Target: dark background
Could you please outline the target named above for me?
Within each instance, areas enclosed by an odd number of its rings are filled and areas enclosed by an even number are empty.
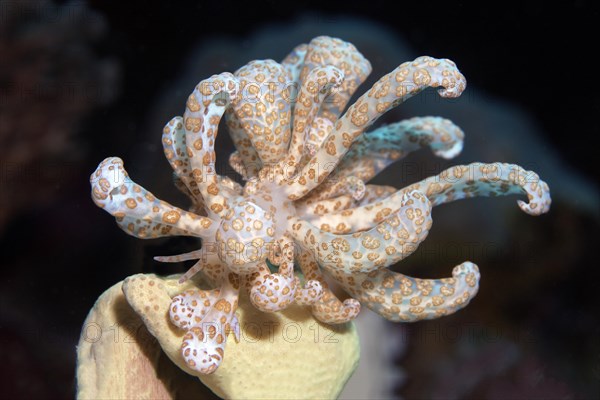
[[[221,36],[242,42],[263,25],[277,21],[284,27],[307,13],[330,24],[345,16],[367,17],[405,39],[416,53],[453,59],[467,78],[470,85],[511,103],[531,116],[543,131],[547,146],[561,153],[565,164],[575,169],[580,176],[597,185],[596,147],[592,141],[600,132],[597,116],[600,112],[596,78],[598,67],[590,58],[597,49],[598,33],[594,25],[600,14],[592,2],[576,1],[560,7],[540,2],[495,3],[473,8],[461,3],[389,2],[286,2],[276,1],[241,3],[224,0],[186,4],[90,1],[88,11],[102,16],[103,28],[86,43],[84,62],[67,51],[55,53],[50,50],[65,43],[50,41],[54,27],[45,14],[45,2],[1,20],[12,28],[0,31],[0,90],[4,90],[3,103],[28,108],[29,94],[13,104],[15,72],[37,61],[25,55],[38,53],[21,39],[38,24],[49,24],[48,34],[35,38],[50,55],[43,66],[46,81],[63,79],[58,71],[69,70],[68,61],[88,71],[102,60],[110,60],[115,66],[112,77],[94,80],[94,93],[100,93],[109,80],[111,92],[102,101],[95,99],[74,118],[63,150],[46,155],[37,135],[23,144],[25,150],[35,148],[27,164],[2,160],[2,196],[6,213],[0,229],[2,274],[0,305],[0,398],[59,398],[72,396],[74,388],[75,347],[85,315],[103,290],[132,273],[143,272],[172,272],[150,260],[154,254],[171,254],[194,243],[182,238],[149,243],[124,235],[109,216],[97,209],[90,200],[88,178],[102,159],[113,154],[134,161],[152,139],[159,145],[160,130],[146,132],[149,110],[180,70],[191,50],[198,44]],[[546,273],[523,273],[500,257],[488,262],[496,268],[491,281],[479,294],[490,293],[459,321],[492,320],[498,316],[512,331],[533,336],[533,340],[516,340],[520,360],[474,384],[461,398],[592,398],[600,394],[600,330],[596,310],[598,286],[595,254],[598,244],[598,218],[587,211],[560,204],[548,216],[527,221],[524,234],[536,235],[535,250],[552,268]],[[415,339],[397,363],[406,371],[407,381],[390,392],[410,398],[431,398],[430,385],[450,385],[435,364],[442,359],[475,370],[488,368],[504,349],[489,350],[489,359],[465,356],[452,342],[434,345],[418,339],[422,329],[445,329],[439,325],[411,325],[408,329]],[[51,105],[10,115],[4,107],[3,124],[17,114],[23,122],[46,110],[50,122],[56,112]],[[514,280],[526,280],[509,303],[490,295],[496,291],[509,290]],[[67,44],[91,28],[75,22],[59,28],[71,32]],[[2,131],[2,145],[10,149],[10,142],[21,134],[18,123],[14,129]],[[75,106],[63,98],[61,105],[50,95],[46,100],[58,108]],[[52,138],[46,123],[38,125],[35,132]],[[140,183],[153,191],[152,178],[146,175]],[[227,65],[231,72],[240,65]]]

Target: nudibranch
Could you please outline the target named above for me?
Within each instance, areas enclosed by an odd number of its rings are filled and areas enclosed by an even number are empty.
[[[349,99],[371,71],[371,65],[353,45],[342,40],[323,36],[295,48],[280,64],[272,60],[254,60],[232,73],[220,73],[200,82],[189,97],[182,117],[175,117],[165,125],[162,137],[163,150],[174,172],[176,186],[191,198],[189,212],[157,199],[153,194],[131,181],[120,158],[106,158],[91,176],[93,202],[115,217],[118,225],[128,234],[145,239],[177,235],[199,237],[203,248],[189,253],[155,258],[163,262],[198,260],[182,278],[183,282],[200,271],[214,288],[186,291],[174,297],[168,314],[173,324],[186,331],[180,352],[188,365],[203,375],[215,371],[222,360],[229,332],[239,341],[239,324],[235,315],[240,290],[246,290],[253,305],[264,312],[277,312],[295,302],[310,307],[315,318],[324,323],[339,324],[355,319],[362,304],[391,321],[415,321],[448,315],[466,306],[478,291],[479,268],[469,261],[454,267],[451,277],[440,279],[417,279],[389,270],[390,266],[410,255],[426,237],[432,224],[432,206],[475,196],[526,195],[529,202],[517,201],[521,210],[537,216],[548,211],[551,203],[548,185],[535,174],[516,165],[502,163],[459,165],[400,190],[367,182],[393,162],[422,147],[428,147],[438,156],[449,159],[461,153],[464,133],[450,121],[439,117],[418,117],[366,131],[380,116],[428,87],[437,88],[441,98],[460,97],[467,83],[452,60],[421,57],[401,65],[383,77],[346,109]],[[243,179],[244,185],[216,173],[214,145],[222,116],[237,150],[228,158],[231,166]],[[330,290],[326,275],[346,290],[351,297],[342,301]],[[297,265],[303,274],[293,272]]]

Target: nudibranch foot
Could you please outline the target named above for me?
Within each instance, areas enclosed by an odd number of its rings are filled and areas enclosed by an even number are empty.
[[[295,298],[297,287],[295,278],[276,273],[270,274],[268,267],[263,266],[252,281],[252,287],[250,291],[250,300],[254,306],[264,312],[276,312],[284,309],[291,305]]]

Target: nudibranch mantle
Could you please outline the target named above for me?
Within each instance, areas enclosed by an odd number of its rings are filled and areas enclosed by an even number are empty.
[[[164,126],[162,141],[165,155],[174,170],[175,185],[191,198],[189,212],[160,200],[130,179],[120,158],[106,158],[91,176],[92,198],[96,204],[114,216],[119,226],[129,234],[144,239],[178,235],[202,238],[202,249],[189,253],[155,258],[162,262],[198,261],[181,279],[181,283],[200,271],[213,288],[189,290],[174,297],[169,312],[170,321],[185,332],[180,353],[189,367],[202,375],[215,371],[223,359],[229,332],[239,341],[240,327],[235,314],[241,289],[247,291],[253,305],[264,312],[278,312],[294,302],[310,307],[315,318],[327,324],[341,324],[356,318],[362,304],[390,320],[408,322],[445,316],[465,307],[477,292],[480,275],[477,265],[467,261],[453,268],[451,277],[440,279],[416,279],[387,269],[413,252],[427,236],[432,224],[431,208],[447,202],[477,196],[526,194],[529,202],[517,201],[521,210],[537,216],[550,210],[549,186],[534,173],[515,165],[501,163],[460,165],[402,189],[367,183],[390,164],[425,146],[436,155],[450,160],[462,151],[464,132],[450,121],[439,117],[418,117],[366,131],[380,116],[428,87],[438,88],[439,95],[448,98],[459,97],[467,85],[465,79],[451,60],[423,57],[404,63],[381,79],[346,109],[349,99],[371,71],[371,65],[353,45],[341,40],[323,36],[295,48],[280,64],[272,60],[254,60],[232,74],[226,72],[201,81],[188,98],[183,117],[175,117]],[[223,115],[237,151],[228,158],[232,168],[242,176],[244,185],[216,173],[214,144]],[[330,289],[324,275],[336,281],[351,297],[341,302]],[[293,271],[296,264],[301,270],[302,278]]]

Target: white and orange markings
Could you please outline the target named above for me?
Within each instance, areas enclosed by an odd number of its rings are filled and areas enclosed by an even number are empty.
[[[143,239],[177,235],[192,236],[203,238],[209,238],[213,236],[217,227],[213,220],[182,210],[156,198],[153,194],[131,180],[120,158],[112,157],[104,160],[90,178],[92,189],[92,198],[96,204],[114,216],[119,226],[129,234]]]
[[[272,60],[255,60],[242,67],[234,73],[239,83],[239,100],[233,103],[227,115],[228,126],[235,145],[243,161],[248,164],[253,175],[258,171],[263,163],[267,164],[275,162],[282,158],[287,151],[291,133],[290,128],[292,99],[291,99],[293,87],[289,84],[291,80],[289,73],[282,65]]]
[[[429,147],[435,155],[449,160],[462,152],[464,135],[461,129],[448,120],[438,117],[416,117],[393,124],[386,125],[360,136],[341,160],[337,167],[325,182],[338,180],[348,176],[355,176],[365,181],[370,180],[391,164],[403,158],[412,152],[424,147]]]
[[[354,45],[339,39],[325,36],[321,36],[313,39],[307,47],[300,75],[300,82],[305,82],[315,68],[334,66],[340,70],[344,75],[344,79],[339,90],[334,91],[330,99],[323,105],[322,116],[333,121],[337,119],[345,108],[352,95],[357,89],[366,79],[371,72],[372,68],[370,62],[358,51]]]
[[[338,234],[322,230],[306,221],[298,220],[292,226],[292,234],[294,238],[305,250],[310,251],[321,266],[330,268],[334,270],[341,270],[346,274],[351,275],[358,272],[370,272],[383,268],[388,267],[410,255],[426,237],[432,224],[431,215],[431,205],[428,199],[421,193],[416,190],[404,195],[399,208],[384,219],[368,230],[345,234]]]
[[[360,311],[360,303],[356,300],[352,298],[340,301],[335,294],[331,291],[319,266],[310,252],[306,251],[300,251],[297,258],[300,267],[305,278],[317,281],[321,284],[322,292],[321,296],[311,307],[313,315],[321,322],[332,324],[340,324],[350,321],[356,317]]]
[[[297,166],[301,160],[304,153],[307,142],[307,138],[312,132],[312,126],[318,112],[322,109],[323,103],[326,99],[331,97],[331,94],[336,92],[344,80],[344,74],[337,68],[331,65],[313,68],[303,79],[295,104],[293,116],[292,138],[283,165],[292,167],[288,169],[288,178],[294,175]]]
[[[361,96],[335,123],[334,129],[324,141],[310,162],[303,166],[296,179],[297,184],[291,187],[289,191],[289,197],[294,200],[305,195],[325,180],[332,173],[342,157],[347,153],[351,146],[365,131],[371,125],[382,115],[428,87],[443,87],[437,91],[441,97],[450,98],[458,97],[466,87],[466,80],[452,61],[444,59],[440,60],[429,57],[420,57],[412,62],[406,62],[376,82],[371,89]]]
[[[236,341],[240,340],[240,332],[239,323],[235,314],[238,303],[238,294],[240,285],[239,278],[236,274],[229,272],[225,269],[219,289],[209,291],[199,290],[184,293],[174,297],[169,314],[173,323],[180,328],[186,330],[181,347],[183,357],[189,367],[203,374],[208,374],[214,372],[223,360],[226,343],[229,334],[233,333]]]
[[[240,338],[236,313],[240,289],[247,292],[253,305],[264,312],[279,312],[295,302],[310,308],[314,316],[323,323],[340,324],[353,320],[364,305],[392,321],[414,321],[448,315],[467,305],[477,292],[480,273],[476,265],[467,261],[455,267],[450,278],[438,279],[417,279],[391,271],[388,267],[413,253],[432,228],[432,207],[452,201],[477,196],[526,195],[527,201],[518,200],[519,207],[528,214],[539,215],[548,211],[551,203],[548,185],[535,174],[516,165],[497,163],[460,165],[401,189],[369,183],[380,171],[412,152],[427,146],[435,155],[449,160],[461,152],[465,133],[450,121],[439,117],[418,117],[366,131],[380,116],[426,88],[435,87],[442,98],[458,97],[466,87],[466,80],[451,60],[422,57],[403,64],[382,78],[346,109],[349,99],[371,72],[371,65],[354,46],[339,39],[322,36],[295,48],[281,64],[271,60],[255,60],[232,73],[221,73],[200,82],[189,97],[182,117],[175,117],[164,126],[162,141],[165,155],[173,169],[176,186],[192,200],[188,211],[172,206],[131,181],[119,157],[105,159],[90,178],[94,202],[115,217],[119,226],[126,232],[141,239],[165,236],[194,236],[202,239],[202,249],[183,254],[155,257],[160,262],[197,261],[181,279],[182,283],[200,272],[211,288],[186,291],[174,297],[168,313],[173,324],[183,331],[181,354],[189,367],[205,375],[216,370],[224,358],[228,334]],[[223,115],[236,150],[228,159],[232,168],[241,175],[244,185],[216,173],[215,142]],[[341,300],[331,291],[328,276],[352,297]],[[302,275],[293,270],[298,264]]]

